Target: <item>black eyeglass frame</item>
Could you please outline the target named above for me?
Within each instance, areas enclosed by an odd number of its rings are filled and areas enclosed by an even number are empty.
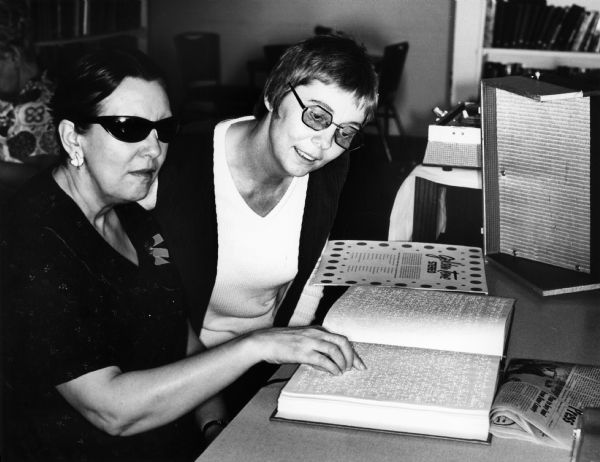
[[[146,139],[152,130],[156,130],[158,138],[161,142],[170,143],[175,137],[179,130],[179,123],[176,117],[172,116],[155,121],[151,121],[142,117],[134,116],[107,115],[88,118],[81,121],[81,123],[92,124],[99,124],[112,136],[117,140],[128,143],[137,143]],[[143,129],[137,134],[140,136],[131,137],[119,132],[117,128],[114,124],[125,123],[132,120],[139,122],[138,130]]]
[[[363,134],[361,130],[355,128],[350,125],[338,124],[333,121],[333,116],[330,111],[317,104],[309,106],[305,105],[297,93],[293,85],[288,81],[288,85],[290,88],[292,93],[295,97],[302,109],[302,122],[307,126],[316,131],[326,130],[329,126],[333,125],[337,128],[334,134],[334,140],[337,145],[349,152],[356,150],[363,146]],[[310,108],[317,107],[330,116],[330,122],[326,127],[320,128],[315,128],[305,121],[305,115]],[[352,137],[350,146],[354,141],[354,146],[350,147],[343,146],[338,140],[338,137],[342,136],[340,131],[345,128],[351,128],[355,130],[355,134]]]

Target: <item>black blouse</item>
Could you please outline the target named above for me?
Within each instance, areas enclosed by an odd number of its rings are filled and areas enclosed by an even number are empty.
[[[90,372],[115,365],[125,372],[162,366],[184,357],[187,343],[187,312],[180,280],[158,226],[149,214],[136,204],[118,206],[116,211],[137,252],[139,265],[135,265],[114,250],[89,223],[77,205],[57,186],[50,173],[38,177],[3,212],[1,248],[3,265],[2,284],[2,327],[5,406],[4,444],[28,460],[187,460],[197,456],[195,445],[201,436],[193,434],[191,415],[161,428],[129,437],[111,436],[93,426],[62,398],[54,387]]]

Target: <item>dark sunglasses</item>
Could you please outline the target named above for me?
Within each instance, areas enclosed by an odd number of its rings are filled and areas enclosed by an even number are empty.
[[[363,135],[360,130],[350,125],[340,124],[333,123],[333,117],[330,112],[319,105],[306,106],[297,93],[291,83],[288,83],[289,87],[303,110],[302,115],[302,122],[307,126],[316,131],[320,131],[325,129],[332,125],[336,126],[337,128],[334,134],[334,140],[337,145],[349,151],[352,151],[359,148],[363,145]]]
[[[135,143],[140,142],[147,138],[150,132],[155,128],[160,142],[169,143],[174,139],[178,131],[179,127],[178,120],[174,117],[169,117],[156,121],[152,121],[136,116],[99,116],[82,121],[85,123],[95,123],[99,124],[110,134],[115,138],[121,141],[129,143]]]

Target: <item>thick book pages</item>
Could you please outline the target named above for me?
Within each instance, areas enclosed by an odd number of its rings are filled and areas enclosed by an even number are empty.
[[[337,377],[305,365],[301,365],[279,395],[276,418],[481,441],[489,440],[489,413],[495,391],[500,363],[512,312],[513,300],[490,296],[379,287],[356,286],[349,289],[333,306],[325,318],[324,327],[348,337],[367,366],[367,371],[352,370]]]

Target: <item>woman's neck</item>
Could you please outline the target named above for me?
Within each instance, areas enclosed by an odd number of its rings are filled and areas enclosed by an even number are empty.
[[[236,170],[238,174],[260,186],[276,188],[283,183],[289,183],[290,178],[283,172],[281,168],[274,160],[273,151],[268,134],[269,124],[265,117],[264,119],[241,124],[232,125],[228,131],[225,147],[228,164],[231,170]]]
[[[82,211],[88,220],[105,241],[119,253],[135,265],[139,265],[137,252],[122,226],[114,208],[115,203],[110,203],[97,192],[98,188],[88,174],[85,166],[78,169],[64,165],[60,165],[53,172],[54,179],[64,192],[72,198]]]
[[[53,175],[56,182],[66,194],[70,196],[83,212],[90,223],[102,234],[104,234],[107,214],[112,210],[114,205],[102,199],[98,193],[96,193],[97,189],[88,174],[84,166],[78,169],[61,164],[54,170]]]
[[[229,170],[236,188],[247,204],[259,215],[266,216],[279,202],[284,195],[293,180],[291,176],[285,175],[281,168],[274,160],[268,134],[268,124],[264,119],[261,121],[237,124],[232,125],[227,132],[225,138],[225,154]]]

